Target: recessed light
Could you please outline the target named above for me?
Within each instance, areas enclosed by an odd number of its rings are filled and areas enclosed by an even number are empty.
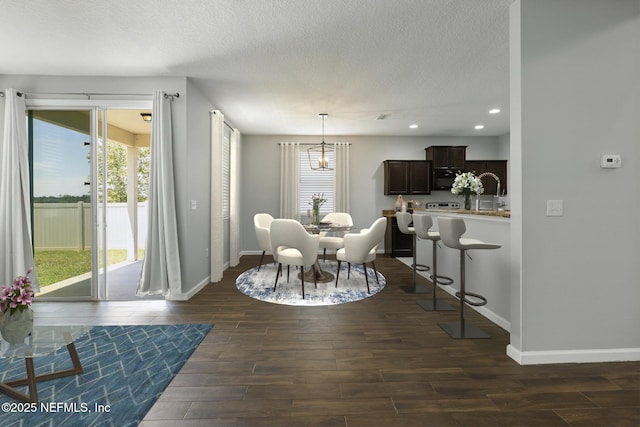
[[[494,108],[490,110],[489,109],[489,114],[497,114],[501,112],[502,111],[498,108]]]
[[[415,129],[419,127],[417,124],[412,124],[409,126],[411,129]]]
[[[484,125],[479,124],[475,126],[474,129],[479,130],[484,129]]]

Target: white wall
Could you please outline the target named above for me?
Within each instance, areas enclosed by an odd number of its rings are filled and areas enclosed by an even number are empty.
[[[382,215],[382,210],[391,209],[397,196],[387,196],[383,194],[384,184],[383,161],[388,159],[403,160],[425,160],[425,148],[432,145],[467,145],[467,158],[471,160],[500,159],[498,137],[408,137],[356,136],[325,136],[326,142],[337,140],[350,142],[350,176],[351,214],[357,227],[363,228],[371,224],[374,220]],[[253,227],[253,214],[266,211],[275,217],[279,217],[280,155],[278,143],[284,141],[298,141],[302,143],[318,143],[319,136],[263,135],[244,135],[242,154],[242,224],[249,225],[241,228],[241,250],[245,253],[254,253],[259,250]],[[458,200],[449,191],[438,191],[426,196],[416,196],[411,198],[426,201],[437,201]]]
[[[168,93],[180,92],[180,97],[173,101],[172,108],[174,147],[174,171],[176,179],[176,203],[181,264],[183,293],[188,294],[204,283],[208,283],[209,271],[209,259],[205,257],[205,251],[209,246],[210,224],[209,217],[210,195],[210,138],[209,111],[214,107],[188,79],[183,77],[101,77],[0,75],[0,89],[12,88],[29,93],[76,93],[80,92],[99,93],[114,93],[151,94],[155,90],[162,90]],[[0,130],[4,125],[4,102],[0,100]],[[197,200],[198,208],[195,212],[190,210],[190,200]]]
[[[640,56],[638,46],[640,38],[640,7],[637,0],[520,0],[512,5],[511,160],[519,175],[510,180],[512,211],[512,232],[519,248],[513,246],[512,337],[509,355],[524,363],[640,359],[640,265],[637,261],[640,257],[640,194],[637,190],[640,179]],[[613,152],[622,156],[622,168],[608,171],[599,167],[600,155]],[[546,217],[546,200],[564,200],[564,217]]]

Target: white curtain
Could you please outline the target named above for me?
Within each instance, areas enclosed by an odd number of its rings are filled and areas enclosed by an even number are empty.
[[[223,178],[224,142],[224,115],[219,111],[216,110],[211,112],[211,237],[210,282],[218,282],[223,278],[224,254],[224,224],[223,220],[224,216],[223,205],[223,188],[224,182]]]
[[[230,146],[230,244],[230,258],[229,263],[232,267],[239,264],[240,252],[239,232],[240,226],[240,218],[239,216],[240,206],[239,202],[240,198],[240,164],[241,142],[241,134],[237,129],[233,129],[231,133]]]
[[[1,285],[9,284],[19,275],[25,275],[29,269],[34,267],[34,263],[31,230],[30,185],[28,151],[28,144],[26,135],[25,104],[24,95],[18,93],[13,89],[6,89],[5,94],[4,136],[0,156],[0,274]],[[40,290],[35,270],[29,275],[35,292]]]
[[[283,142],[280,144],[281,150],[281,173],[280,196],[280,218],[294,219],[299,220],[300,216],[299,207],[299,155],[299,142]]]
[[[166,295],[181,293],[181,275],[175,201],[173,161],[171,102],[162,91],[154,91],[153,98],[150,174],[150,182],[148,206],[148,221],[147,238],[141,278],[138,284],[137,295],[161,294]]]
[[[335,162],[335,167],[334,210],[337,212],[350,212],[350,198],[349,161],[349,148],[350,144],[347,142],[334,142]]]

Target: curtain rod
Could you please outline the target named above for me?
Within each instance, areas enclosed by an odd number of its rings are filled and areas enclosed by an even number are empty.
[[[322,143],[297,143],[301,146],[312,146],[319,145]],[[335,143],[327,143],[325,142],[326,145],[332,145]],[[280,142],[276,144],[278,145],[282,145],[284,143]],[[350,143],[345,143],[350,146],[352,144]],[[338,142],[337,140],[336,142]]]
[[[224,125],[228,127],[231,131],[233,131],[237,128],[235,128],[229,123],[225,120],[223,120]],[[217,110],[211,110],[210,113],[215,115]]]
[[[31,96],[48,95],[64,95],[81,96],[85,96],[89,99],[91,99],[91,96],[153,96],[148,93],[142,94],[120,93],[87,93],[89,92],[75,93],[68,92],[62,93],[48,92],[34,93],[16,92],[19,97],[31,95]],[[169,94],[165,93],[163,98],[179,98],[180,94],[177,92],[173,94]],[[0,97],[5,97],[4,91],[0,91]]]

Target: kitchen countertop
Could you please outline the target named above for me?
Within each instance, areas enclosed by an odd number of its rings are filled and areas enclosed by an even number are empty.
[[[482,210],[478,211],[474,210],[454,209],[435,209],[419,208],[415,208],[414,212],[436,213],[438,212],[458,214],[467,215],[474,215],[489,216],[505,218],[510,218],[511,214],[510,210],[500,211],[486,211]],[[383,216],[387,217],[391,217],[395,216],[395,212],[392,210],[383,210]]]

